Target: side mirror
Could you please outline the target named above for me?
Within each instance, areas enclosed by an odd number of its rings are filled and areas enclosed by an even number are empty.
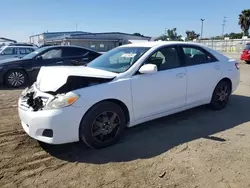
[[[43,57],[39,55],[38,57],[37,55],[35,59],[38,60],[42,60],[43,58]]]
[[[139,70],[140,73],[143,74],[151,74],[157,72],[158,70],[157,66],[153,64],[145,64],[147,65],[143,65]]]

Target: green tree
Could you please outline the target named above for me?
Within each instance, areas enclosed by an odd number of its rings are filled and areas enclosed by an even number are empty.
[[[247,10],[243,10],[239,16],[239,20],[238,24],[239,24],[243,32],[244,36],[248,36],[249,35],[250,21],[250,9],[245,9]]]
[[[160,40],[167,41],[167,40],[172,41],[182,41],[182,36],[177,34],[177,29],[175,28],[171,29],[168,29],[166,33],[166,34],[156,38],[156,40]]]
[[[231,33],[223,35],[226,37],[229,37],[231,39],[241,39],[243,37],[243,33],[235,33],[233,32]]]
[[[199,38],[200,34],[198,34],[194,31],[193,30],[191,31],[187,30],[186,33],[187,37],[186,38],[187,40],[191,40],[191,41],[195,39]]]

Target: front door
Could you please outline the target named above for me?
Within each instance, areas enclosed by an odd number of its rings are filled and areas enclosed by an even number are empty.
[[[18,51],[16,47],[6,47],[0,54],[0,60],[8,59],[13,58],[18,58]]]
[[[158,72],[151,74],[137,74],[132,77],[131,82],[134,113],[135,120],[137,120],[150,116],[177,109],[185,105],[186,91],[186,70],[181,64],[177,48],[175,47],[163,47],[151,55],[146,62],[148,64],[155,64],[158,68]]]
[[[57,47],[44,52],[44,53],[38,55],[32,63],[30,71],[32,76],[32,81],[35,81],[37,76],[39,72],[41,67],[44,66],[57,66],[64,65],[64,62],[62,56],[62,48],[58,47]]]

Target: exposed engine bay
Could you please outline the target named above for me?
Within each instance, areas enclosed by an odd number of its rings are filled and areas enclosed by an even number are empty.
[[[63,85],[58,89],[55,92],[51,91],[49,91],[45,92],[53,95],[65,93],[78,89],[87,87],[104,83],[108,82],[114,79],[115,78],[101,78],[91,77],[73,76],[69,76],[67,79],[66,83]]]

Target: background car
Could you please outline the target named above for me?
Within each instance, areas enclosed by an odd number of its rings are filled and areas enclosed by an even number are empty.
[[[250,64],[250,43],[247,43],[244,50],[243,51],[241,55],[241,60],[247,61],[245,62],[248,64]]]
[[[19,43],[12,43],[5,45],[8,46],[28,46],[37,48],[38,46],[34,44],[28,43],[23,43],[17,42]]]
[[[52,46],[48,47],[40,48],[33,52],[27,55],[20,59],[12,59],[0,61],[0,84],[5,84],[10,87],[21,87],[26,85],[35,81],[39,71],[42,66],[55,66],[68,65],[72,65],[76,66],[83,65],[91,61],[102,54],[85,48],[74,46]],[[55,71],[55,78],[57,74]],[[7,48],[13,48],[12,46]]]
[[[30,53],[36,50],[36,47],[30,46],[11,46],[7,45],[0,48],[0,60],[8,59],[13,58],[21,58]]]

